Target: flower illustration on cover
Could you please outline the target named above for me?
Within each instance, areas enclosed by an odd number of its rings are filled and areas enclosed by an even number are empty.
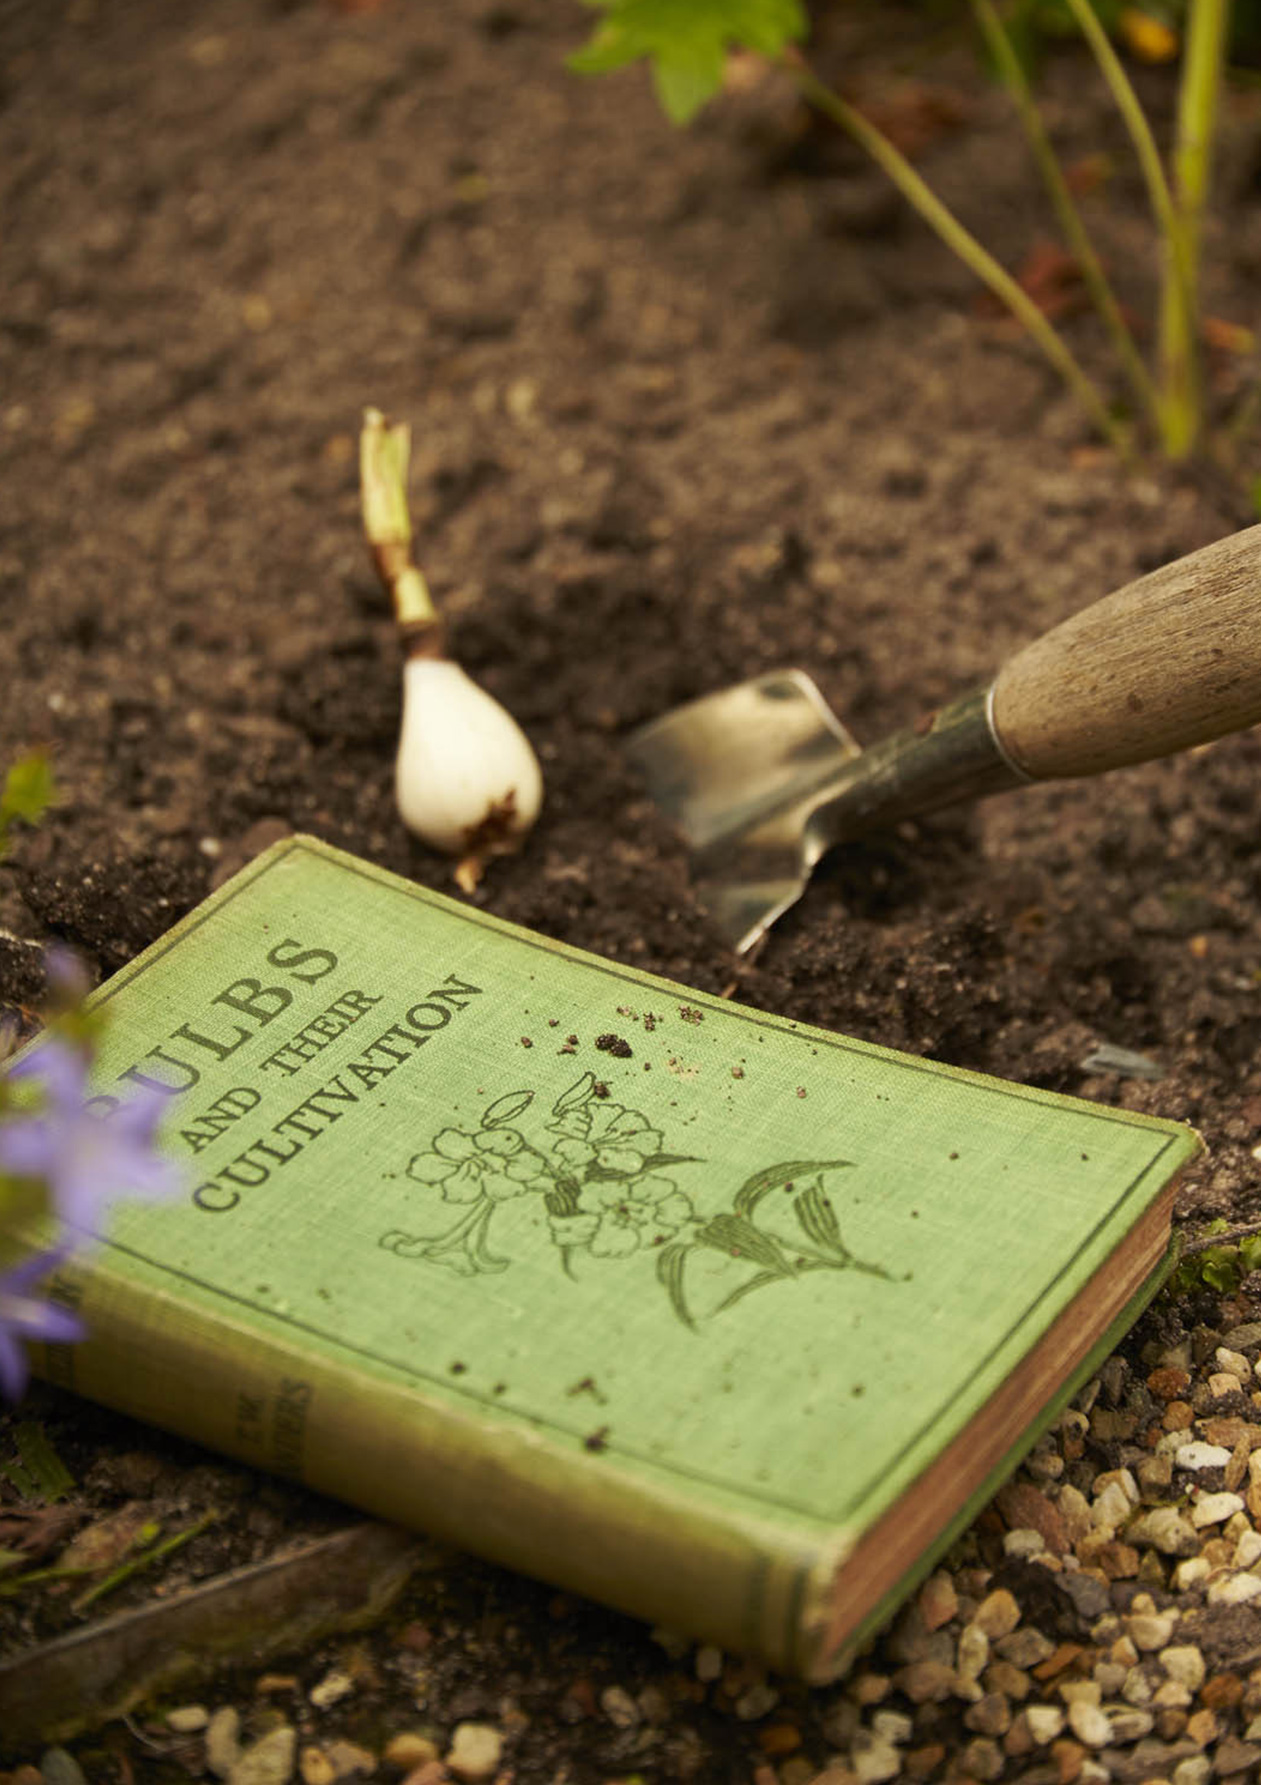
[[[475,1128],[444,1127],[407,1164],[406,1175],[425,1195],[425,1210],[438,1217],[446,1204],[462,1211],[438,1232],[415,1233],[393,1228],[379,1244],[402,1258],[438,1265],[465,1277],[506,1271],[512,1261],[491,1248],[496,1211],[506,1202],[525,1197],[540,1198],[561,1271],[572,1278],[582,1269],[649,1261],[675,1315],[690,1328],[698,1322],[687,1291],[687,1262],[700,1252],[724,1255],[737,1278],[709,1312],[721,1314],[752,1292],[820,1270],[857,1270],[890,1279],[892,1272],[854,1256],[844,1241],[827,1190],[828,1177],[853,1165],[845,1159],[780,1161],[743,1179],[727,1207],[713,1214],[699,1210],[690,1183],[703,1159],[669,1150],[665,1137],[643,1113],[610,1100],[606,1088],[588,1071],[556,1100],[545,1120],[538,1120],[534,1090],[518,1090],[489,1103]]]

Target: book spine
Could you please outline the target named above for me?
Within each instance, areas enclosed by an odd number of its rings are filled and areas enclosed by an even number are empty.
[[[832,1561],[815,1534],[757,1520],[687,1492],[687,1483],[628,1470],[612,1446],[594,1449],[497,1413],[492,1416],[441,1401],[420,1382],[367,1371],[349,1357],[311,1349],[297,1336],[266,1320],[245,1321],[232,1309],[186,1303],[130,1266],[125,1274],[99,1264],[70,1264],[57,1277],[57,1294],[82,1313],[89,1336],[77,1346],[36,1347],[33,1360],[39,1375],[76,1393],[393,1522],[666,1628],[696,1633],[731,1651],[759,1653],[781,1670],[800,1671],[817,1581],[831,1574]]]

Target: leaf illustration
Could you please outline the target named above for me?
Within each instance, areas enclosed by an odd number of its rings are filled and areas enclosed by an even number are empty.
[[[562,1115],[572,1108],[589,1100],[594,1093],[595,1079],[594,1074],[588,1071],[556,1100],[552,1107],[552,1115]]]
[[[658,1255],[656,1269],[658,1279],[667,1290],[673,1309],[682,1322],[691,1329],[695,1331],[695,1323],[686,1303],[684,1292],[684,1272],[687,1255],[691,1249],[687,1244],[676,1244],[665,1247]]]
[[[756,1227],[752,1222],[741,1215],[723,1213],[714,1217],[696,1232],[695,1240],[712,1248],[744,1258],[781,1278],[795,1275],[794,1269],[779,1242]]]
[[[506,1094],[488,1106],[481,1119],[481,1125],[483,1129],[505,1125],[512,1122],[527,1109],[534,1099],[534,1092],[527,1090]]]
[[[845,1257],[848,1255],[833,1208],[822,1187],[821,1181],[816,1180],[794,1202],[794,1213],[808,1237],[824,1249]]]
[[[818,1175],[828,1171],[852,1166],[854,1162],[846,1160],[823,1161],[788,1161],[765,1168],[748,1179],[737,1193],[734,1202],[735,1211],[741,1215],[750,1216],[766,1195],[800,1179]]]
[[[776,1273],[767,1271],[761,1273],[733,1289],[712,1311],[715,1315],[730,1308],[752,1291],[783,1279]]]
[[[701,1162],[700,1156],[684,1155],[665,1152],[660,1152],[644,1160],[641,1170],[652,1171],[661,1170],[679,1164],[686,1163]]]

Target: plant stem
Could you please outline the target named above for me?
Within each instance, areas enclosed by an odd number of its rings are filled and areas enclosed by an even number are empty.
[[[1185,292],[1180,295],[1174,279],[1168,279],[1163,292],[1160,320],[1160,348],[1168,416],[1168,448],[1172,457],[1183,457],[1194,448],[1202,417],[1202,399],[1198,356],[1199,272],[1202,220],[1207,195],[1230,12],[1229,0],[1195,0],[1189,14],[1178,105],[1177,130],[1173,160],[1174,182],[1185,265]]]
[[[1164,449],[1171,457],[1184,457],[1198,428],[1198,400],[1196,396],[1196,314],[1194,269],[1183,227],[1148,120],[1116,52],[1089,0],[1066,0],[1088,42],[1131,137],[1148,190],[1150,203],[1163,241],[1164,259],[1161,308],[1162,338],[1161,436]],[[1171,386],[1171,380],[1190,393],[1194,420],[1187,440],[1187,413]]]
[[[1062,231],[1075,258],[1093,302],[1110,335],[1118,357],[1128,377],[1140,409],[1145,409],[1158,430],[1161,422],[1161,400],[1155,384],[1142,359],[1072,195],[1008,31],[991,0],[972,0],[973,9],[1002,79],[1012,97]]]
[[[1101,433],[1125,460],[1133,459],[1132,449],[1125,429],[1109,412],[1099,392],[1069,348],[1022,287],[940,201],[904,155],[878,128],[834,91],[823,84],[797,55],[788,55],[784,60],[804,97],[847,132],[870,154],[924,221],[1018,319],[1075,394]]]
[[[411,560],[412,529],[407,497],[407,480],[411,438],[410,427],[404,423],[388,424],[379,409],[365,409],[360,438],[361,503],[365,535],[372,550],[377,571],[390,594],[398,626],[414,633],[437,625],[438,617],[424,576]]]
[[[1188,1258],[1213,1249],[1237,1245],[1241,1240],[1261,1235],[1261,1222],[1254,1221],[1230,1227],[1216,1234],[1206,1235],[1184,1242],[1181,1255]]]

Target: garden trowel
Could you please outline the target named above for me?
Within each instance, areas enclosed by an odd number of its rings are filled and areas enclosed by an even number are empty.
[[[926,715],[918,725],[869,749],[861,750],[807,676],[797,669],[767,673],[669,712],[633,735],[628,748],[656,800],[681,829],[693,850],[696,893],[737,951],[745,951],[802,895],[815,864],[829,847],[907,818],[1037,781],[1082,777],[1172,753],[1261,722],[1261,526],[1253,526],[1146,575],[1069,619],[1010,658],[990,685]]]

